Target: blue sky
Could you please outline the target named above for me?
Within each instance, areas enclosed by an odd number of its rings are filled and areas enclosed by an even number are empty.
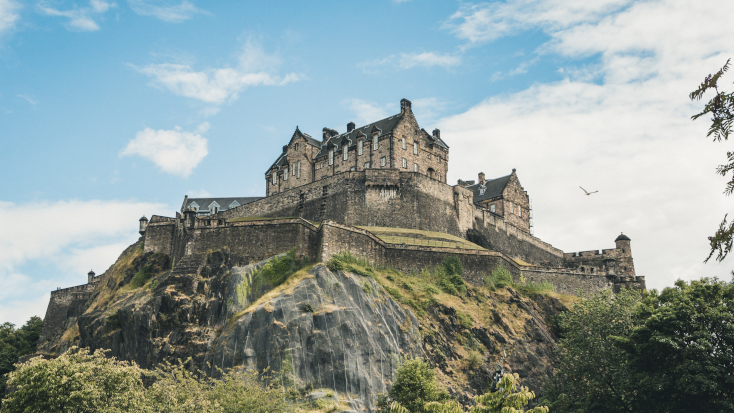
[[[734,13],[734,5],[670,0],[628,1],[520,0],[480,3],[442,1],[218,2],[123,0],[114,1],[0,1],[0,203],[6,212],[0,222],[0,280],[6,288],[0,294],[0,321],[24,322],[31,314],[43,315],[49,290],[82,283],[90,267],[101,274],[135,238],[140,215],[174,215],[184,195],[251,196],[264,194],[264,173],[297,126],[318,139],[323,126],[343,131],[350,120],[361,125],[398,112],[400,98],[410,99],[419,122],[428,131],[438,126],[451,149],[448,180],[475,179],[479,170],[491,177],[506,175],[514,167],[533,201],[536,236],[566,251],[610,248],[621,230],[632,238],[637,271],[656,289],[677,280],[716,275],[729,278],[730,264],[701,263],[707,254],[706,240],[731,205],[722,194],[724,180],[713,173],[716,165],[724,161],[727,144],[705,140],[706,121],[690,122],[699,104],[688,102],[687,93],[734,54],[734,30],[726,19]],[[586,198],[577,186],[601,192]]]

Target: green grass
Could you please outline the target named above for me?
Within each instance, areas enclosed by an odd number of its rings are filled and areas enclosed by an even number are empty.
[[[512,287],[519,291],[522,295],[531,296],[541,294],[547,295],[548,294],[554,292],[554,286],[549,282],[544,280],[540,283],[532,282],[534,281],[526,282],[521,272],[520,279],[518,283],[513,282],[512,274],[502,266],[498,266],[492,273],[490,277],[484,276],[485,287],[493,291],[499,288]]]
[[[438,247],[447,248],[458,248],[476,250],[486,250],[477,245],[459,237],[444,233],[404,228],[380,227],[358,226],[356,227],[368,231],[386,243],[391,244],[402,244],[418,246]],[[418,235],[425,238],[414,237],[410,235]]]

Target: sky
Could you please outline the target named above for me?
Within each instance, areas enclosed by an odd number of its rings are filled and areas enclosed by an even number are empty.
[[[509,174],[514,167],[532,202],[535,236],[566,252],[611,248],[621,231],[630,236],[637,274],[646,276],[648,288],[662,289],[680,279],[690,280],[705,276],[731,279],[731,259],[703,264],[709,250],[708,241],[734,200],[723,195],[726,178],[716,175],[716,166],[725,162],[730,143],[706,139],[707,119],[691,120],[704,103],[689,101],[688,94],[734,55],[734,2],[594,0],[510,0],[495,2],[428,1],[422,0],[221,2],[148,0],[36,1],[0,0],[0,209],[0,316],[0,320],[22,325],[31,315],[44,316],[51,290],[85,283],[89,269],[102,274],[137,237],[138,219],[144,215],[174,216],[185,196],[264,196],[264,173],[297,127],[318,139],[324,126],[343,132],[350,120],[361,126],[399,112],[400,98],[410,99],[419,124],[427,130],[440,129],[443,140],[450,146],[449,181],[475,179],[480,171],[492,178]],[[733,75],[723,77],[725,90],[731,90]],[[599,192],[586,197],[579,187]]]

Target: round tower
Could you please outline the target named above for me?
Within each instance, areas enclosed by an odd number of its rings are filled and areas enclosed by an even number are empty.
[[[139,232],[141,236],[143,236],[146,230],[148,224],[148,220],[144,215],[139,221]]]
[[[95,275],[94,271],[90,270],[90,272],[88,272],[88,282],[89,284],[93,283]]]
[[[627,236],[622,233],[615,239],[616,248],[622,250],[622,254],[627,256],[631,256],[631,239]]]

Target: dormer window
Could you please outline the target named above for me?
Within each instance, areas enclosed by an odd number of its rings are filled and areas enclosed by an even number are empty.
[[[359,156],[363,155],[363,148],[364,140],[359,139],[357,147],[358,154]]]
[[[216,202],[212,202],[209,206],[210,215],[214,215],[214,214],[218,213],[218,212],[220,208],[219,204]]]
[[[334,151],[335,150],[331,149],[329,151],[329,157],[328,162],[330,166],[333,165],[334,161]]]
[[[482,196],[485,194],[486,190],[486,186],[482,184],[482,185],[479,186],[479,195]]]
[[[289,177],[289,169],[290,168],[286,167],[284,169],[284,181],[287,181]]]
[[[235,200],[236,201],[234,201],[229,205],[229,209],[232,209],[237,207],[241,205]]]
[[[195,202],[193,202],[188,206],[191,207],[192,207],[197,213],[199,209],[199,205]]]

